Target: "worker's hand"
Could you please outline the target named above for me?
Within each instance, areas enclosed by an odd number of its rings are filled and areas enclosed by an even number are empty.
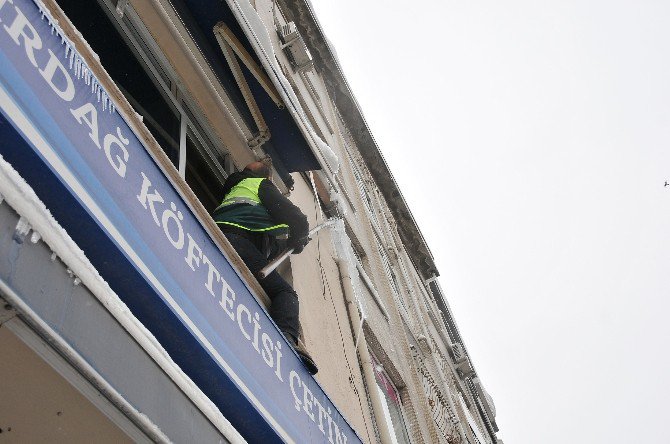
[[[289,239],[287,244],[288,248],[293,248],[293,250],[292,254],[300,254],[303,250],[305,246],[309,243],[310,239],[311,238],[304,236],[306,237],[298,238],[289,238]]]

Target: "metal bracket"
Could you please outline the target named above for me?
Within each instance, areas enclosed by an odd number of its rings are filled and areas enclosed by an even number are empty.
[[[225,23],[219,22],[214,26],[213,31],[222,51],[228,62],[238,83],[247,83],[238,67],[238,62],[231,56],[236,55],[239,59],[251,73],[260,85],[279,108],[284,108],[284,103],[277,89],[268,76],[264,69],[256,63],[255,59],[247,52],[244,46]],[[238,85],[243,89],[243,85]],[[244,89],[241,90],[244,94]]]
[[[271,138],[269,130],[267,128],[258,132],[258,134],[247,141],[248,146],[252,149],[260,149],[261,146]],[[261,153],[261,157],[263,157],[265,153]]]

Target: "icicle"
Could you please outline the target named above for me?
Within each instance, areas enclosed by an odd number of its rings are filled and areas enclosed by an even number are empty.
[[[41,235],[36,231],[33,231],[33,232],[30,238],[30,242],[34,244],[35,244],[41,239]]]
[[[75,48],[74,44],[64,33],[58,24],[58,21],[54,18],[41,0],[33,0],[35,4],[38,8],[42,19],[47,21],[51,29],[51,33],[60,37],[61,42],[65,47],[65,57],[69,62],[69,68],[74,74],[77,79],[83,79],[85,84],[91,87],[91,93],[96,96],[98,103],[102,102],[103,110],[107,110],[113,114],[116,110],[108,94],[99,82],[92,71]],[[94,54],[95,58],[99,61],[99,58]]]

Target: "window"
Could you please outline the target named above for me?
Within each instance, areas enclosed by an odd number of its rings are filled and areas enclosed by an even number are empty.
[[[367,254],[360,241],[348,221],[345,218],[344,224],[346,236],[350,239],[354,255],[358,262],[364,270],[369,277],[371,275],[371,271],[368,259]]]
[[[407,314],[407,307],[401,292],[401,288],[394,270],[386,247],[377,233],[378,232],[373,232],[380,256],[383,269],[387,277],[393,293],[394,298],[406,316]]]
[[[409,258],[401,243],[400,248],[396,251],[398,268],[400,269],[400,273],[405,284],[406,291],[405,292],[405,296],[411,303],[414,298],[415,292],[414,288],[420,288],[420,284],[417,284],[410,276],[410,270],[416,271],[414,269],[407,266],[407,261],[409,261]]]
[[[408,432],[407,432],[402,411],[402,403],[398,392],[394,385],[375,356],[371,354],[377,385],[377,389],[383,402],[382,406],[387,423],[386,425],[389,429],[392,441],[396,444],[410,443]],[[384,426],[378,424],[378,427]]]
[[[366,186],[365,180],[362,172],[359,167],[359,163],[355,161],[352,155],[347,152],[352,170],[355,178],[356,183],[358,187],[362,200],[371,222],[374,226],[378,227],[378,222],[374,211],[373,204]]]
[[[319,94],[315,86],[315,82],[318,82],[314,73],[310,71],[307,71],[300,74],[317,109],[329,132],[333,135],[334,131],[324,111],[324,104],[321,99]]]
[[[126,6],[125,14],[121,18],[116,12],[115,6],[111,0],[103,0],[83,2],[76,0],[55,0],[99,57],[100,62],[136,112],[142,116],[143,122],[173,164],[207,210],[212,212],[222,197],[222,185],[232,165],[226,170],[227,154],[213,142],[205,126],[200,123],[185,98],[187,94],[178,87],[176,76],[172,75],[167,61],[161,62],[163,55],[158,51],[149,34],[130,6]]]

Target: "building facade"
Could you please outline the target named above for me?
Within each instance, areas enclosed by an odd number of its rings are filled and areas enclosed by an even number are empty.
[[[494,404],[478,378],[441,287],[432,255],[371,134],[308,0],[0,0],[0,249],[0,348],[6,357],[0,365],[3,399],[0,403],[0,436],[22,441],[103,442],[163,442],[498,443]],[[210,217],[221,200],[224,179],[250,162],[270,156],[273,161],[273,183],[306,213],[311,227],[327,224],[300,254],[292,256],[278,269],[299,293],[303,341],[319,367],[319,373],[311,377],[266,312],[270,301]]]

